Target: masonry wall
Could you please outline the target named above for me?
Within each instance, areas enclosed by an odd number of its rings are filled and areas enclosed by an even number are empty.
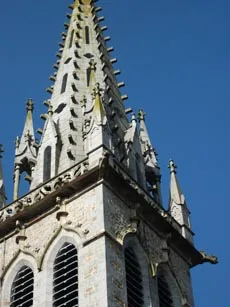
[[[142,216],[138,216],[138,207],[142,204],[134,204],[120,197],[118,192],[116,195],[111,187],[105,186],[104,191],[105,227],[106,231],[114,238],[117,243],[110,239],[107,240],[107,269],[108,273],[107,277],[110,283],[109,290],[109,297],[113,299],[113,304],[111,300],[109,306],[126,306],[126,284],[124,270],[124,249],[127,240],[133,245],[140,259],[144,277],[145,301],[145,307],[155,306],[159,307],[157,281],[157,275],[163,271],[172,293],[175,307],[186,306],[194,306],[189,264],[170,246],[168,238],[154,229],[154,225],[150,225]],[[137,216],[139,219],[138,226],[135,222]]]
[[[9,306],[10,293],[13,280],[22,265],[29,265],[34,273],[34,307],[52,307],[53,277],[53,263],[58,252],[65,242],[73,243],[78,251],[79,277],[79,306],[90,307],[104,307],[127,306],[126,277],[124,255],[124,249],[128,244],[133,245],[142,269],[144,289],[145,307],[158,307],[157,278],[158,272],[163,271],[168,280],[174,301],[174,307],[194,306],[192,292],[191,282],[188,265],[184,259],[170,247],[166,238],[154,229],[154,225],[150,225],[140,216],[138,221],[137,217],[138,207],[127,199],[123,199],[108,186],[101,183],[59,204],[59,208],[49,213],[44,217],[34,221],[29,225],[25,225],[25,229],[19,229],[17,233],[0,243],[0,272],[1,276],[0,297],[1,307]]]
[[[1,291],[0,306],[9,306],[10,293],[13,280],[22,265],[26,265],[30,266],[34,273],[34,307],[52,306],[52,291],[53,263],[58,252],[65,242],[69,242],[75,245],[78,251],[79,271],[79,304],[86,307],[91,306],[100,306],[101,302],[106,307],[106,296],[104,292],[106,291],[105,248],[105,239],[103,236],[89,241],[104,229],[103,207],[102,200],[102,185],[98,185],[81,195],[76,195],[61,206],[61,208],[50,213],[38,220],[34,220],[30,226],[26,225],[26,230],[22,230],[0,243],[0,255]],[[21,234],[27,239],[16,242]],[[101,301],[104,297],[105,302]]]

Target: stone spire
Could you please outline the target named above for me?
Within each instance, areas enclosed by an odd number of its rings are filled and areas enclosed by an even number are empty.
[[[190,212],[188,208],[186,203],[185,198],[182,192],[178,181],[176,169],[178,169],[173,160],[170,160],[169,165],[171,179],[170,180],[170,194],[169,207],[169,211],[172,217],[181,225],[182,229],[182,235],[191,243],[193,243],[193,234],[191,226],[190,217]]]
[[[5,201],[6,199],[5,190],[3,177],[2,164],[2,160],[1,162],[3,150],[2,147],[2,146],[0,143],[0,209],[5,206]]]
[[[29,181],[31,181],[33,170],[36,163],[36,158],[37,154],[36,143],[34,134],[33,121],[33,113],[34,103],[32,99],[28,99],[26,106],[27,113],[24,127],[23,132],[21,138],[17,137],[16,142],[15,159],[14,182],[14,199],[18,198],[19,183],[20,179],[20,174],[24,172],[27,174],[26,179]]]
[[[41,143],[39,148],[38,157],[31,186],[31,190],[49,178],[44,176],[44,161],[48,161],[45,155],[48,146],[52,163],[50,175],[54,176],[71,167],[83,159],[88,158],[90,168],[96,166],[105,149],[111,153],[118,162],[122,161],[124,167],[131,174],[125,138],[130,125],[125,109],[123,100],[128,97],[121,94],[120,88],[124,86],[124,82],[118,82],[116,76],[120,70],[114,70],[113,64],[117,61],[109,55],[113,48],[106,45],[111,38],[102,34],[108,28],[100,23],[105,19],[97,15],[101,9],[95,6],[93,1],[89,0],[81,1],[77,0],[70,6],[73,14],[66,14],[70,21],[64,25],[67,31],[62,33],[62,42],[59,44],[60,48],[57,54],[58,60],[54,66],[56,72],[49,78],[55,83],[46,90],[52,95],[47,104],[53,105],[52,127],[46,123],[51,121],[50,117],[45,115],[41,116],[46,120],[42,135]],[[138,133],[134,137],[135,145],[132,150],[134,159],[140,158],[140,162],[135,162],[135,178],[139,177],[143,186],[145,186],[143,159],[141,149],[138,154]],[[136,172],[142,173],[137,177]]]
[[[152,192],[154,196],[158,203],[162,205],[161,186],[161,177],[160,168],[158,164],[156,151],[155,150],[152,146],[150,139],[145,122],[145,114],[143,110],[139,110],[140,133],[140,140],[142,152],[144,158],[145,164],[145,168],[146,178],[150,192]]]

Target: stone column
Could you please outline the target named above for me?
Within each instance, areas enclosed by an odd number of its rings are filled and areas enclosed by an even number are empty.
[[[15,201],[18,197],[19,188],[20,178],[20,165],[18,164],[15,165],[14,176],[14,191],[13,198]]]

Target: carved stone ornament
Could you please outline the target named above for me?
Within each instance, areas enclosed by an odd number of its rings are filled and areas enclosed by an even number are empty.
[[[200,252],[203,258],[202,261],[203,259],[203,263],[206,262],[208,262],[212,264],[218,264],[218,259],[215,255],[211,255],[209,256],[205,253],[207,252],[202,251]]]
[[[66,218],[69,214],[66,210],[66,205],[65,200],[63,200],[59,197],[57,197],[56,200],[56,207],[58,210],[57,214],[56,215],[56,219],[61,222],[64,220],[66,223]]]
[[[23,242],[26,241],[27,238],[25,234],[25,225],[23,224],[18,220],[16,222],[16,230],[18,233],[18,235],[16,237],[16,243],[19,244],[21,243],[19,242]]]
[[[10,205],[0,211],[0,223],[6,221],[7,219],[24,210],[28,207],[33,205],[40,201],[45,197],[53,192],[58,190],[64,185],[69,182],[73,180],[77,177],[82,175],[88,171],[88,166],[89,164],[87,158],[85,160],[72,167],[72,169],[65,172],[49,181],[49,183],[46,183],[40,186],[30,193],[30,197],[26,196],[19,200],[14,202]]]
[[[120,243],[123,243],[125,236],[130,233],[137,233],[139,223],[139,219],[132,219],[130,224],[129,224],[125,227],[119,231],[116,232],[116,237]]]

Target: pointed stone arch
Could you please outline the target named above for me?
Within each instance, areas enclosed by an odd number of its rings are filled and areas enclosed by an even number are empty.
[[[67,301],[69,305],[78,306],[79,299],[78,276],[78,255],[77,248],[71,243],[65,242],[59,250],[56,256],[53,267],[53,306],[61,306],[66,305]]]
[[[159,264],[157,271],[157,276],[156,274],[157,280],[160,276],[163,283],[164,281],[165,283],[166,284],[168,289],[168,293],[170,293],[172,301],[172,304],[168,306],[177,307],[181,307],[183,306],[182,303],[184,296],[184,294],[176,276],[169,263],[167,262],[168,263],[163,263]],[[158,279],[157,282],[159,282]]]
[[[29,266],[25,265],[20,268],[15,277],[12,283],[11,290],[10,302],[11,306],[18,307],[24,305],[33,305],[34,299],[34,274],[32,270]]]
[[[38,268],[37,270],[37,263],[35,259],[32,254],[25,252],[19,250],[15,256],[13,257],[11,261],[6,268],[2,276],[1,282],[2,286],[2,294],[1,301],[4,302],[10,302],[10,300],[12,285],[17,275],[21,268],[25,266],[32,270],[34,278],[33,282],[35,286],[37,279]]]
[[[55,245],[56,243],[59,247],[59,240],[61,240],[64,238],[69,238],[73,236],[71,235],[72,233],[75,238],[75,240],[73,244],[77,244],[78,247],[81,239],[81,235],[80,234],[77,230],[73,229],[69,229],[62,226],[60,226],[55,232],[52,237],[46,245],[42,255],[38,264],[38,268],[41,272],[44,268],[44,262],[46,261],[45,258],[50,256],[47,256],[48,252],[53,250],[53,248]],[[65,232],[65,236],[64,234]]]
[[[61,226],[55,233],[53,237],[52,237],[47,245],[40,262],[40,269],[43,271],[44,275],[44,281],[46,284],[46,289],[44,294],[45,296],[45,302],[49,303],[51,306],[53,299],[53,278],[50,277],[53,276],[54,272],[54,264],[56,257],[58,253],[65,243],[69,243],[76,247],[77,252],[82,249],[81,237],[79,233],[74,229],[65,229]]]
[[[4,280],[5,276],[9,270],[10,270],[12,266],[13,267],[16,262],[17,264],[18,259],[22,258],[23,260],[23,255],[27,257],[28,256],[32,258],[36,261],[34,255],[32,253],[19,249],[18,250],[7,265],[3,271],[3,272],[1,276],[1,283]],[[37,261],[36,264],[36,268],[38,268],[37,263]]]
[[[151,298],[150,289],[150,269],[149,271],[150,265],[149,258],[136,234],[130,233],[124,237],[123,246],[125,266],[127,270],[126,255],[125,251],[128,249],[133,252],[135,262],[138,264],[139,268],[137,272],[137,275],[139,269],[139,271],[141,275],[140,282],[139,281],[141,288],[142,286],[142,292],[139,291],[142,296],[143,301],[142,306],[140,302],[140,306],[149,307],[153,307]],[[126,279],[127,298],[128,296],[128,288],[128,284]],[[126,278],[128,278],[128,275],[126,271]]]

